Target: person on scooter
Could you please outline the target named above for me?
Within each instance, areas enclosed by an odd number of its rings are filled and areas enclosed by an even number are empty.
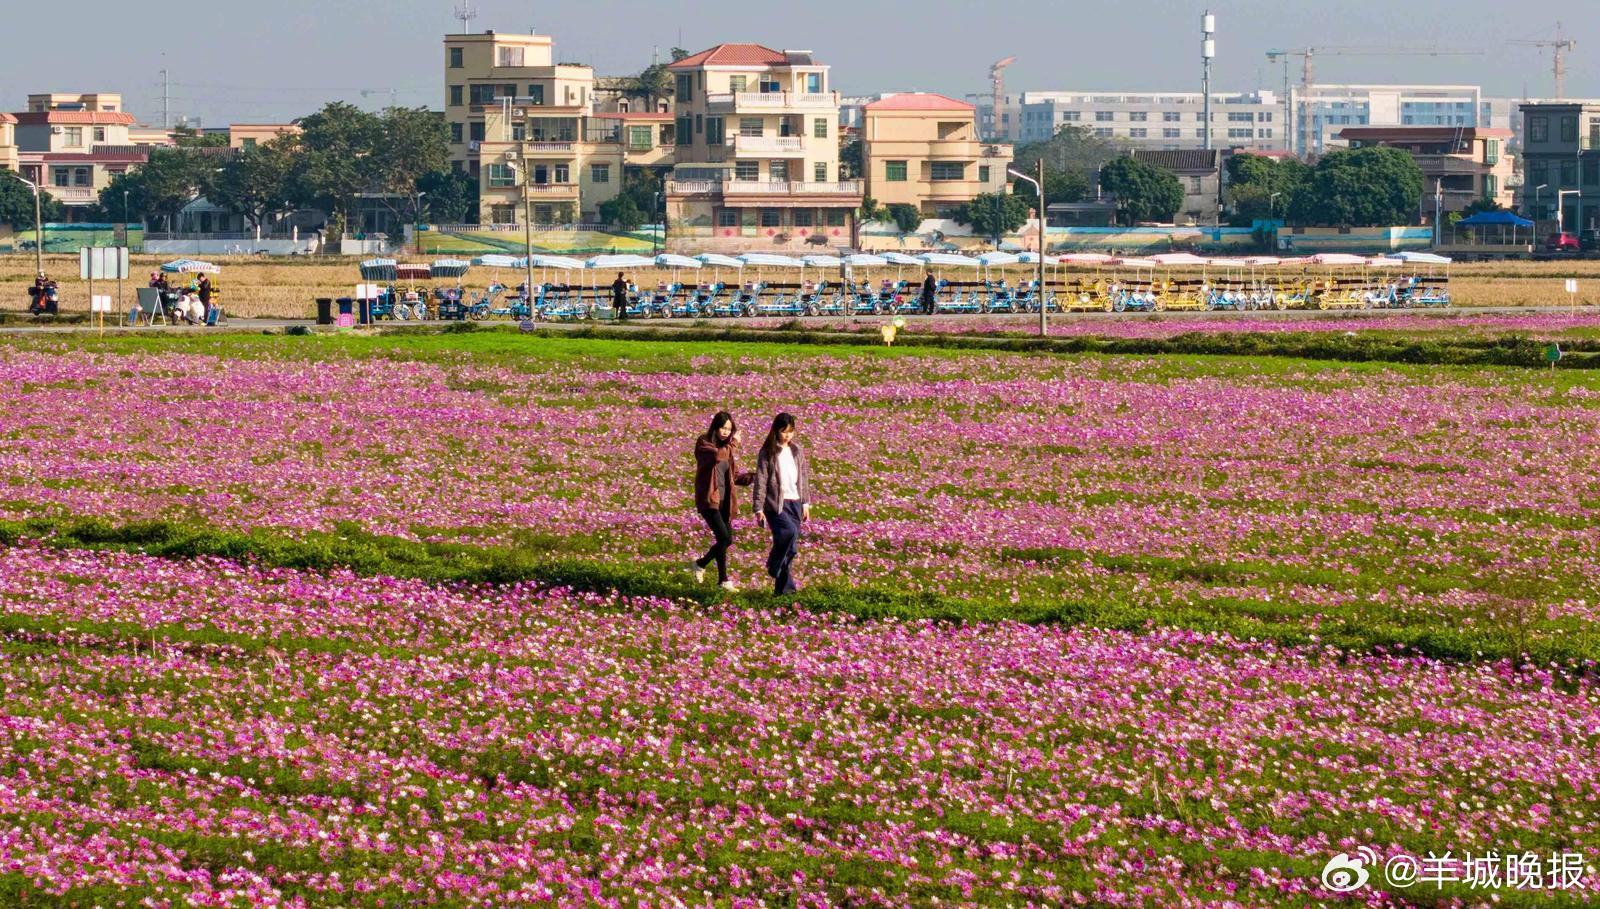
[[[55,314],[57,310],[57,284],[43,272],[39,272],[34,283],[29,289],[30,300],[29,313],[34,315],[45,314]]]

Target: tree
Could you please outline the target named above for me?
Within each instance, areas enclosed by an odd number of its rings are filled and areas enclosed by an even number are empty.
[[[672,97],[674,89],[674,79],[666,64],[656,63],[643,70],[634,80],[637,90],[649,98],[653,109],[655,100]]]
[[[1116,149],[1088,128],[1067,123],[1049,141],[1020,145],[1015,151],[1013,168],[1022,173],[1033,173],[1040,158],[1045,160],[1048,180],[1052,172],[1077,174],[1082,178],[1087,191],[1090,176],[1117,155]]]
[[[415,191],[417,181],[425,174],[442,170],[449,165],[449,132],[447,123],[438,114],[423,108],[390,107],[381,117],[381,134],[371,152],[373,174],[368,188],[408,196]]]
[[[268,217],[287,208],[290,203],[290,179],[295,167],[299,150],[298,138],[292,135],[284,135],[254,147],[244,149],[227,161],[213,174],[205,191],[207,199],[217,206],[241,213],[253,228],[259,229]]]
[[[1027,222],[1031,207],[1026,198],[1008,193],[985,193],[979,195],[959,208],[954,219],[959,223],[971,226],[975,234],[992,238],[997,245],[1005,235],[1020,229]]]
[[[914,233],[920,225],[923,219],[922,214],[918,208],[912,205],[904,203],[895,203],[887,206],[887,217],[895,224],[898,231],[901,235]]]
[[[386,126],[382,118],[344,102],[334,102],[297,122],[302,128],[300,166],[291,187],[291,199],[302,206],[322,208],[332,214],[330,233],[335,238],[342,233],[350,206],[356,194],[370,189],[376,178],[377,150],[386,137]],[[429,170],[438,170],[437,166],[416,171],[407,185]]]
[[[1087,198],[1090,188],[1089,181],[1083,174],[1073,171],[1049,170],[1047,165],[1045,181],[1045,204],[1080,202]],[[1037,201],[1037,193],[1032,184],[1017,179],[1013,184],[1013,194],[1031,200]]]
[[[1472,201],[1460,212],[1463,218],[1482,213],[1500,212],[1507,210],[1499,202],[1491,198],[1483,197]]]
[[[0,223],[4,223],[19,231],[32,231],[35,226],[35,208],[33,190],[21,181],[0,172]],[[44,222],[63,220],[65,207],[43,190],[40,197],[40,212]]]
[[[846,140],[841,138],[839,149],[839,160],[845,179],[859,179],[862,174],[864,165],[863,158],[863,141],[859,138]]]
[[[437,170],[424,175],[417,182],[416,187],[418,191],[426,194],[423,200],[423,208],[432,222],[444,224],[472,224],[478,221],[478,207],[479,185],[468,173],[449,170]]]
[[[602,221],[626,232],[638,229],[645,221],[645,214],[635,203],[631,196],[624,194],[601,203],[598,207],[598,212]]]
[[[1296,198],[1305,190],[1311,171],[1307,165],[1295,159],[1274,159],[1255,155],[1241,154],[1230,157],[1227,164],[1229,204],[1232,212],[1231,222],[1237,226],[1248,226],[1259,220],[1286,218],[1294,210]]]
[[[228,159],[194,149],[178,148],[152,148],[145,164],[115,176],[99,195],[99,205],[105,211],[121,214],[124,209],[125,193],[128,218],[147,222],[158,215],[163,219],[169,231],[173,229],[180,210],[204,192],[212,181],[216,168]]]
[[[686,49],[679,47],[672,47],[669,53],[672,62],[678,62],[692,55]]]
[[[859,222],[864,223],[881,220],[885,215],[884,210],[873,197],[865,196],[858,212]]]
[[[1387,226],[1415,223],[1424,183],[1422,173],[1412,157],[1403,150],[1383,146],[1335,151],[1324,156],[1312,171],[1308,185],[1294,200],[1294,214],[1301,223],[1346,227]]]
[[[1170,171],[1144,162],[1129,155],[1113,159],[1100,170],[1100,182],[1101,188],[1115,197],[1120,218],[1127,224],[1143,221],[1169,221],[1182,206],[1184,198],[1182,185]]]
[[[227,147],[230,143],[228,135],[224,133],[203,133],[186,126],[179,126],[173,130],[172,135],[175,146],[181,148],[196,148]]]

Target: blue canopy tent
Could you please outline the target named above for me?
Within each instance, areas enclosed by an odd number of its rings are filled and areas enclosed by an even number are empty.
[[[1510,211],[1484,211],[1456,222],[1457,229],[1465,227],[1473,230],[1480,241],[1484,239],[1483,233],[1495,227],[1500,228],[1502,244],[1507,242],[1505,234],[1508,227],[1511,231],[1510,243],[1515,244],[1517,240],[1516,231],[1522,228],[1533,229],[1536,222],[1521,217]]]

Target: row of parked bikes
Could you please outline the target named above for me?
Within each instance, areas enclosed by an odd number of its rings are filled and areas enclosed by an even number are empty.
[[[938,282],[931,310],[924,302],[920,285],[905,281],[885,281],[875,287],[828,282],[797,284],[661,284],[651,291],[630,287],[624,314],[633,319],[862,316],[915,314],[958,315],[1038,313],[1041,302],[1051,312],[1259,311],[1293,309],[1361,309],[1448,306],[1451,299],[1444,279],[1412,278],[1377,284],[1330,280],[1305,282],[1295,286],[1216,284],[1197,280],[1156,282],[1080,281],[1049,285],[1041,296],[1034,281],[1012,287],[1003,282]],[[373,320],[576,320],[617,315],[610,288],[548,283],[515,290],[496,282],[474,294],[459,287],[389,288],[370,303]]]

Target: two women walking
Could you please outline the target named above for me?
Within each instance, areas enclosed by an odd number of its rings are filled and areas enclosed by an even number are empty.
[[[735,454],[742,437],[730,413],[720,411],[713,419],[709,431],[696,441],[695,505],[713,535],[713,545],[705,555],[691,564],[697,581],[703,582],[708,568],[715,563],[720,587],[731,592],[738,591],[727,570],[727,554],[733,542],[734,489],[739,486],[753,486],[753,507],[757,525],[771,529],[772,547],[767,560],[767,571],[774,581],[774,593],[781,595],[797,591],[791,572],[803,523],[810,521],[810,468],[803,449],[795,440],[796,419],[786,412],[777,415],[758,453],[754,473],[739,473]]]

